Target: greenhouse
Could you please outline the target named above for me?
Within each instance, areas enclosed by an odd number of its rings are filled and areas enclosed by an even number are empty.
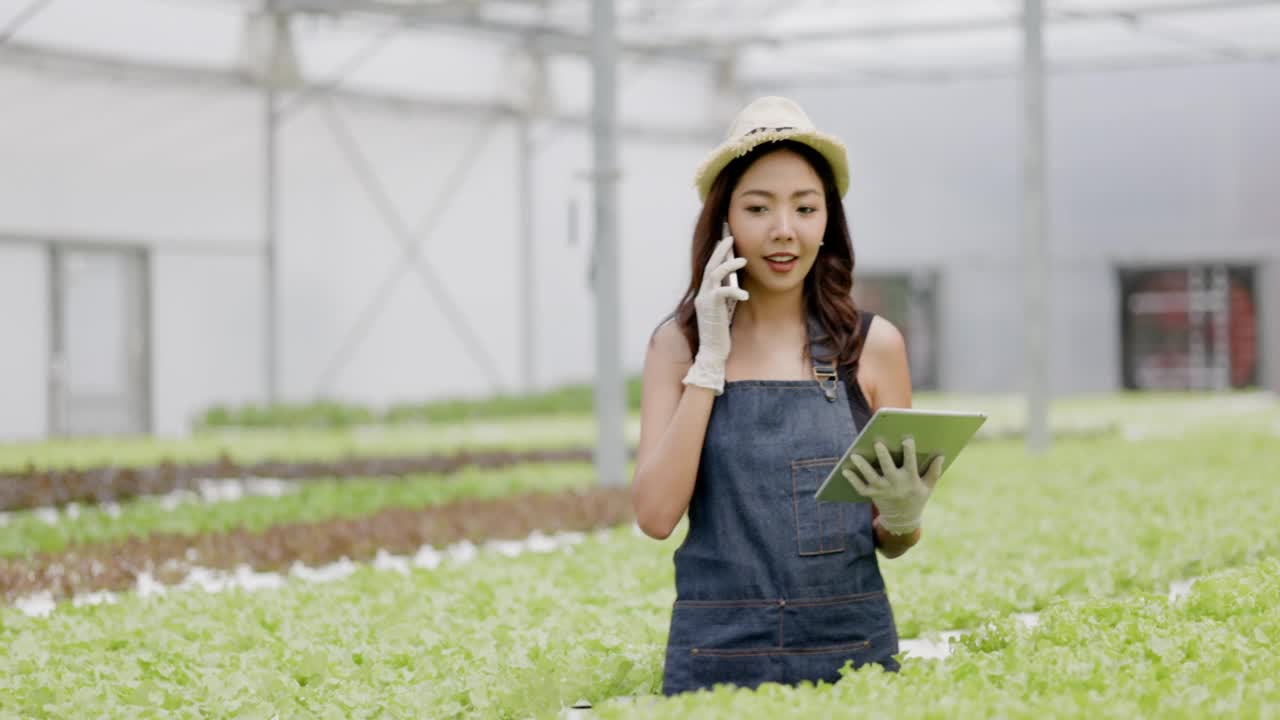
[[[856,712],[889,717],[1267,717],[1280,715],[1280,544],[1274,484],[1280,448],[1280,2],[1233,0],[0,0],[0,480],[0,717],[816,717]],[[777,556],[772,517],[801,542],[781,559],[786,573],[846,560],[883,578],[895,659],[835,665],[822,677],[751,674],[875,639],[788,648],[790,613],[834,602],[836,581],[743,596],[698,595],[688,579],[704,538],[751,537],[750,563]],[[982,419],[941,481],[898,444],[903,480],[923,492],[902,548],[885,545],[902,497],[824,503],[812,495],[851,440],[872,415],[903,406]],[[777,636],[708,650],[688,665],[697,691],[673,693],[681,608],[779,601]],[[806,217],[738,204],[745,177],[777,181],[797,158],[848,230],[848,262],[835,219],[810,237]],[[815,306],[828,330],[858,313],[857,363],[826,379],[812,350]],[[765,312],[792,297],[805,365],[782,359]],[[755,523],[715,487],[749,475],[777,502]],[[718,276],[715,242],[731,225],[743,269]],[[686,339],[680,372],[662,366],[661,349]],[[710,299],[745,295],[719,320]],[[806,512],[824,535],[805,551]],[[832,517],[854,529],[830,548]],[[752,419],[753,388],[773,393]],[[711,515],[741,522],[706,531]]]

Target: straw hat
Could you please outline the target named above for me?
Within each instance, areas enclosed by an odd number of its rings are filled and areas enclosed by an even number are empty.
[[[716,177],[734,159],[744,155],[761,143],[791,140],[805,144],[818,151],[830,164],[839,194],[843,196],[848,191],[849,175],[846,147],[838,138],[818,131],[800,106],[788,97],[768,96],[753,101],[736,116],[730,127],[725,141],[708,155],[695,173],[695,183],[700,200],[705,200]]]

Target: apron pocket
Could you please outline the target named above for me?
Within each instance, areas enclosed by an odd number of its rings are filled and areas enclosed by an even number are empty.
[[[814,683],[823,682],[834,684],[840,680],[840,671],[847,661],[852,661],[853,667],[858,668],[877,659],[877,649],[871,641],[861,641],[835,646],[820,647],[805,651],[795,651],[785,658],[786,667],[784,671],[785,683],[796,684],[806,681]]]
[[[792,648],[731,649],[695,648],[690,650],[690,675],[694,686],[707,688],[726,683],[745,688],[755,688],[766,682],[793,684],[803,681],[836,683],[840,677],[840,669],[850,659],[856,668],[874,659],[874,649],[871,641],[864,640],[820,647]]]
[[[733,601],[678,601],[674,604],[668,641],[669,645],[685,649],[697,647],[741,648],[770,647],[777,646],[781,640],[782,627],[781,604],[776,600]]]
[[[781,677],[778,664],[764,655],[777,648],[781,637],[782,603],[777,600],[677,600],[674,606],[667,655],[667,668],[664,674],[664,693],[670,688],[675,692],[723,683],[752,687],[768,681],[779,681]]]
[[[802,556],[824,555],[843,552],[846,548],[847,528],[845,515],[848,503],[836,502],[821,502],[815,499],[814,494],[839,461],[838,456],[794,461],[791,464],[794,508],[798,553]]]
[[[782,659],[764,651],[714,651],[705,649],[693,648],[690,652],[690,676],[693,687],[710,689],[718,684],[730,684],[740,687],[753,689],[766,682],[782,682],[784,677]]]
[[[802,643],[809,646],[828,646],[860,640],[870,641],[884,656],[898,653],[895,621],[887,595],[882,590],[845,596],[817,599],[795,599],[788,601],[783,613],[783,644],[789,646]]]

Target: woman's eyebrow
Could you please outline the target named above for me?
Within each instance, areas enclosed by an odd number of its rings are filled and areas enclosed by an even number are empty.
[[[742,192],[741,196],[752,195],[760,195],[771,199],[775,198],[775,194],[769,191],[761,189],[750,189]],[[794,198],[810,194],[820,194],[816,189],[805,189],[794,192],[791,196]]]

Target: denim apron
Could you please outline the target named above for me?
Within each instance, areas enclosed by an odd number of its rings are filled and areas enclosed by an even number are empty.
[[[897,671],[898,641],[894,619],[877,562],[869,504],[817,502],[813,495],[857,433],[845,385],[830,364],[815,360],[826,355],[825,347],[812,340],[822,334],[812,319],[808,329],[816,380],[794,381],[746,380],[729,382],[713,405],[690,506],[687,537],[674,555],[677,595],[672,614],[665,659],[663,693],[669,695],[725,683],[752,688],[766,682],[836,681],[846,660],[858,666],[872,661]]]

